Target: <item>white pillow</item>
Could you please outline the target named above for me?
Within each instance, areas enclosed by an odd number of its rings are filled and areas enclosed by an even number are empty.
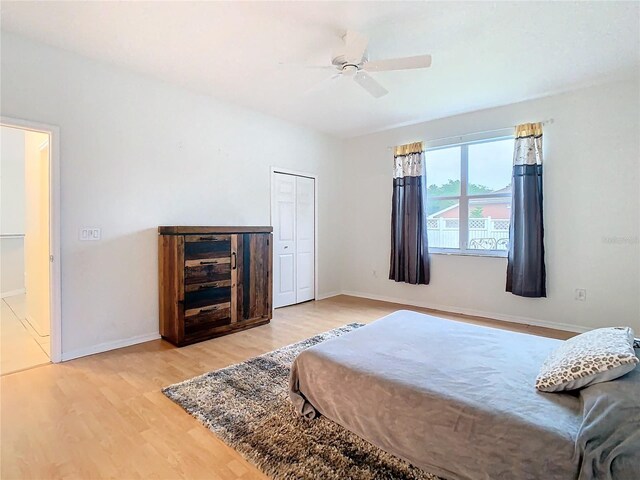
[[[628,327],[612,327],[593,330],[576,336],[567,340],[547,357],[536,380],[536,389],[547,392],[553,392],[578,389],[593,384],[609,381],[624,375],[634,369],[639,360],[633,348],[634,340],[634,331]]]

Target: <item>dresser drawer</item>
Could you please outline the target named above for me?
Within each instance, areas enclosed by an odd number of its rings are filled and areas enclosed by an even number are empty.
[[[185,243],[209,242],[231,242],[231,235],[211,234],[206,234],[204,235],[185,235]]]
[[[231,281],[231,263],[226,258],[227,262],[222,262],[208,263],[208,260],[201,260],[185,261],[184,280],[186,286],[190,285],[224,281]]]
[[[198,235],[194,236],[185,236],[184,251],[185,277],[185,285],[201,284],[231,280],[231,262],[232,258],[231,247],[231,237],[228,235],[213,235],[201,236]]]
[[[231,287],[231,280],[211,281],[206,281],[202,283],[197,283],[193,284],[185,285],[184,290],[186,292],[192,292],[200,290],[204,290],[210,288]]]
[[[213,326],[229,324],[231,320],[230,313],[230,302],[193,309],[190,310],[188,316],[185,311],[185,329],[205,324]]]
[[[231,297],[231,287],[215,287],[213,288],[204,288],[189,292],[185,291],[184,298],[185,317],[199,314],[201,310],[217,308],[224,304],[230,307]]]
[[[209,334],[220,327],[229,326],[233,322],[232,308],[233,303],[231,281],[220,281],[188,286],[185,287],[184,306],[184,335],[188,338]]]
[[[230,305],[223,306],[221,305],[214,308],[203,308],[201,313],[185,317],[184,330],[184,334],[187,339],[209,334],[214,331],[223,327],[227,327],[231,325],[230,314]]]
[[[223,319],[230,316],[230,302],[227,302],[219,304],[193,308],[185,312],[185,321],[190,324],[200,323],[206,319],[214,320]]]
[[[184,255],[185,261],[196,260],[209,259],[230,258],[231,254],[231,237],[228,235],[212,235],[208,236],[185,236]]]

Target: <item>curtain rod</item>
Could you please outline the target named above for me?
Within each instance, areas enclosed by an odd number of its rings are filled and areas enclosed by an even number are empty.
[[[426,140],[426,142],[433,142],[451,139],[455,139],[457,138],[461,139],[465,137],[482,134],[496,132],[504,130],[511,128],[515,128],[515,126],[504,127],[504,128],[473,132],[460,135],[451,136],[438,138],[434,139]],[[543,125],[549,125],[554,123],[554,118],[550,118],[539,122]],[[387,150],[395,149],[395,146],[387,146]]]

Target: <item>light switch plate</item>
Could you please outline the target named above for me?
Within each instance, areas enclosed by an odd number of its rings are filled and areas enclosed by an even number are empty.
[[[101,238],[101,228],[95,227],[81,227],[79,231],[79,237],[80,241],[99,241]]]

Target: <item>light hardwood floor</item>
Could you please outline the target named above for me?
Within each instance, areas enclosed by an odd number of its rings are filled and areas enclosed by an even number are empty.
[[[0,300],[0,374],[12,373],[39,365],[49,363],[49,336],[40,334],[28,323],[26,312],[26,295],[22,294],[4,298]]]
[[[161,387],[238,362],[350,322],[367,323],[401,308],[431,313],[423,309],[350,297],[341,296],[276,310],[271,324],[179,349],[159,340],[55,365],[48,365],[4,376],[0,379],[1,479],[82,479],[115,478],[262,479],[267,478],[161,393]],[[468,317],[439,314],[448,318],[563,339],[574,335],[568,332]]]

